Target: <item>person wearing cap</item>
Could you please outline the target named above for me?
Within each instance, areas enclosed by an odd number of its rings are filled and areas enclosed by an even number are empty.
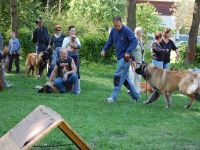
[[[50,77],[52,71],[56,63],[56,62],[59,58],[60,54],[60,50],[62,46],[63,41],[66,36],[67,35],[64,35],[61,31],[61,27],[60,25],[56,25],[55,28],[55,32],[51,38],[50,42],[50,46],[53,50],[53,52],[51,58],[51,62],[50,66],[48,70],[47,77]]]
[[[37,54],[43,51],[47,50],[49,43],[49,39],[50,41],[48,31],[46,27],[44,27],[44,24],[42,18],[38,18],[40,19],[36,20],[36,24],[37,28],[34,30],[32,40],[36,45],[37,48],[36,51]]]

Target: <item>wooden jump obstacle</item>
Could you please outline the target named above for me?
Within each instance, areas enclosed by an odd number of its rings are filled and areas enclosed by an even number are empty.
[[[53,110],[42,105],[40,105],[19,123],[13,128],[0,138],[0,150],[26,150],[30,149],[38,142],[43,138],[55,128],[57,127],[81,150],[91,150],[91,148],[75,131],[71,128],[69,124],[67,124],[61,116]]]

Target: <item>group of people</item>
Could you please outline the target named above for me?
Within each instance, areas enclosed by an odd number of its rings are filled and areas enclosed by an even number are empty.
[[[111,29],[109,37],[107,42],[101,52],[101,56],[105,56],[109,48],[114,44],[116,51],[117,63],[117,67],[114,76],[114,87],[112,93],[106,100],[108,103],[112,103],[116,101],[120,90],[123,85],[127,88],[133,102],[137,102],[141,96],[141,91],[140,87],[141,79],[141,75],[135,74],[134,69],[139,67],[144,60],[144,46],[142,38],[143,31],[141,27],[135,27],[135,35],[133,32],[128,26],[123,25],[122,21],[120,16],[115,16],[113,20],[114,27]],[[171,29],[166,28],[163,33],[159,32],[155,33],[155,41],[152,45],[152,63],[157,66],[164,69],[169,69],[170,65],[169,66],[170,60],[170,54],[171,50],[176,51],[176,59],[180,58],[179,57],[179,52],[173,41],[171,39]]]
[[[66,36],[66,35],[62,33],[60,25],[56,25],[55,28],[55,33],[50,37],[47,29],[44,25],[42,18],[39,18],[36,22],[36,28],[34,32],[33,31],[33,36],[32,40],[36,45],[36,53],[38,54],[42,52],[47,51],[52,50],[52,54],[50,58],[50,65],[48,69],[47,76],[48,77],[50,81],[54,82],[55,85],[61,93],[65,93],[67,91],[66,88],[68,85],[72,85],[72,89],[71,89],[75,94],[79,94],[81,92],[80,85],[80,71],[79,73],[80,61],[79,50],[81,46],[80,40],[79,39],[76,34],[76,30],[75,26],[69,26],[68,30],[69,32],[69,36]]]
[[[36,22],[36,28],[33,33],[33,41],[36,45],[36,54],[49,50],[50,48],[53,49],[50,64],[47,75],[61,93],[65,93],[67,90],[67,85],[72,85],[72,91],[77,94],[81,93],[80,92],[80,72],[79,74],[80,61],[79,50],[81,46],[80,40],[76,35],[76,30],[75,26],[71,26],[68,28],[69,36],[66,36],[62,33],[60,24],[55,26],[55,33],[50,37],[47,29],[44,25],[42,18],[39,18]],[[137,102],[141,96],[141,91],[140,86],[141,80],[141,76],[135,73],[134,69],[139,67],[144,60],[144,45],[142,39],[143,31],[141,27],[136,27],[135,33],[127,26],[123,25],[122,21],[120,16],[116,16],[113,20],[114,27],[111,29],[108,40],[101,52],[101,56],[105,56],[111,46],[115,46],[116,51],[117,63],[117,67],[114,76],[114,86],[112,94],[105,100],[110,103],[111,103],[116,101],[120,90],[123,85],[128,89],[128,92],[134,102]],[[177,48],[174,43],[171,39],[171,29],[166,28],[163,33],[159,32],[155,33],[155,41],[152,45],[152,63],[157,66],[164,69],[169,69],[170,55],[171,50],[175,50],[177,55],[176,57],[178,60],[179,53]],[[10,60],[12,64],[13,59],[15,58],[16,72],[20,71],[19,67],[19,63],[20,45],[19,40],[15,36],[15,32],[11,32],[11,39],[9,43]],[[3,46],[3,39],[0,33],[0,49],[2,52]],[[12,65],[9,65],[8,71],[11,71]]]

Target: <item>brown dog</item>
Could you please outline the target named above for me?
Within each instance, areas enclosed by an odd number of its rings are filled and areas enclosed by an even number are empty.
[[[33,76],[34,75],[34,71],[36,76],[41,76],[43,71],[46,66],[48,57],[48,52],[44,51],[41,52],[39,54],[33,53],[28,54],[26,60],[26,73],[27,77],[30,73],[31,71]]]
[[[189,108],[192,104],[192,103],[195,99],[199,101],[200,101],[200,74],[189,72],[191,71],[173,71],[162,69],[159,68],[153,65],[154,64],[143,63],[140,67],[136,69],[136,73],[141,74],[145,80],[149,83],[154,90],[152,95],[145,101],[145,105],[151,103],[156,100],[160,97],[160,94],[164,94],[166,102],[166,108],[169,108],[171,104],[171,94],[175,91],[179,91],[184,94],[188,96],[190,101],[189,102],[186,106],[186,108]]]
[[[141,90],[141,92],[146,92],[153,93],[153,88],[146,82],[141,82],[140,86]]]

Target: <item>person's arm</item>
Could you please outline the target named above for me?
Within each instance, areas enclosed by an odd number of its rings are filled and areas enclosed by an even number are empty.
[[[71,71],[67,71],[65,74],[67,73],[68,75],[76,72],[77,70],[77,68],[73,59],[72,60],[71,64],[72,70]]]
[[[178,60],[180,55],[178,48],[177,48],[172,40],[171,41],[172,51],[173,49],[176,53],[176,60]]]
[[[81,48],[81,44],[79,38],[77,37],[76,39],[77,47],[75,48],[80,49]]]
[[[3,38],[0,32],[0,53],[3,49]]]
[[[108,40],[105,45],[102,51],[107,52],[110,47],[111,49],[111,47],[113,44],[113,31],[115,30],[112,29],[109,36]]]
[[[20,54],[21,45],[20,44],[19,39],[17,39],[17,49],[16,53],[19,54]]]
[[[50,76],[49,81],[51,81],[52,82],[56,76],[57,74],[58,68],[57,64],[56,64]]]
[[[62,48],[67,48],[68,47],[70,42],[69,37],[65,37],[62,44]]]
[[[159,45],[157,44],[159,43],[154,42],[152,45],[152,49],[158,52],[168,52],[168,49],[164,49]]]
[[[74,61],[73,58],[71,64],[72,70],[71,71],[67,71],[64,75],[63,79],[66,81],[68,77],[68,75],[73,73],[77,72],[77,69]]]

